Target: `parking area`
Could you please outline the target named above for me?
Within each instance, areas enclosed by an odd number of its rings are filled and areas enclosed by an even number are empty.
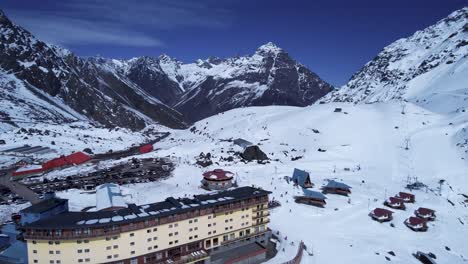
[[[45,179],[39,182],[27,183],[26,186],[36,193],[41,194],[50,191],[60,191],[73,188],[85,190],[94,190],[95,187],[101,184],[112,182],[112,183],[123,184],[150,182],[164,179],[170,176],[173,169],[174,169],[174,165],[168,158],[151,158],[141,159],[133,158],[126,163],[100,170],[84,175],[75,175],[60,179],[49,180]]]

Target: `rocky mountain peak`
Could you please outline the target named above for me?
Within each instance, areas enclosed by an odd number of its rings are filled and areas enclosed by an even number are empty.
[[[269,42],[257,48],[256,53],[256,54],[263,55],[273,55],[284,52],[284,50],[275,44],[271,42]]]

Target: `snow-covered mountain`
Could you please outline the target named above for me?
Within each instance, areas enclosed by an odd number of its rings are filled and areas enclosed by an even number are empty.
[[[127,60],[110,60],[105,63],[111,63],[131,80],[152,95],[181,112],[191,121],[196,121],[220,112],[239,107],[269,105],[281,105],[304,106],[309,105],[331,91],[333,87],[321,79],[303,65],[293,60],[287,52],[272,43],[268,43],[259,47],[253,55],[229,58],[222,58],[212,57],[192,63],[185,63],[163,54],[157,58],[147,57],[140,57]]]
[[[135,129],[139,129],[150,123],[159,123],[171,127],[180,128],[185,126],[181,114],[161,102],[130,81],[126,77],[93,61],[80,58],[66,50],[40,41],[27,31],[11,22],[4,13],[0,11],[0,78],[2,82],[0,97],[0,104],[6,106],[12,106],[0,109],[1,120],[9,120],[10,125],[19,125],[23,122],[46,120],[57,122],[83,120],[94,121],[102,125],[127,127]],[[28,113],[18,117],[18,107],[22,113]]]
[[[372,60],[365,65],[362,69],[352,76],[349,82],[341,88],[336,90],[323,98],[322,102],[339,101],[345,102],[366,103],[379,102],[393,100],[409,100],[417,102],[423,105],[432,104],[427,107],[442,108],[451,108],[438,110],[443,111],[455,111],[463,105],[468,106],[465,99],[468,92],[468,8],[466,7],[454,12],[434,25],[428,27],[415,33],[409,37],[400,39],[386,47]],[[448,102],[443,102],[448,97],[459,97],[459,101],[453,109]]]

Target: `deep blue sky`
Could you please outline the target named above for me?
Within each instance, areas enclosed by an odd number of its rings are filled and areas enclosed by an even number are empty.
[[[82,56],[100,55],[105,57],[126,58],[144,55],[157,56],[164,53],[183,61],[190,62],[198,58],[213,56],[226,57],[236,55],[252,54],[258,46],[270,41],[285,49],[296,59],[307,66],[327,81],[335,85],[342,85],[364,64],[375,56],[383,47],[400,38],[405,37],[436,22],[453,11],[468,5],[468,0],[393,0],[389,1],[371,0],[307,0],[299,1],[253,0],[249,1],[221,0],[201,0],[193,1],[171,0],[134,1],[116,0],[71,0],[67,1],[29,0],[3,0],[1,7],[12,20],[23,26],[41,39],[63,46]]]

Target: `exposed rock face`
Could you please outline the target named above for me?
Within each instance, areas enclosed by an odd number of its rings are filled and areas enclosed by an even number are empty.
[[[41,42],[24,29],[12,23],[4,14],[0,12],[0,64],[2,79],[15,79],[10,84],[15,86],[10,90],[19,90],[17,86],[22,85],[29,92],[38,97],[44,107],[48,104],[52,104],[55,108],[47,112],[61,112],[62,118],[56,118],[57,121],[88,119],[107,126],[119,126],[137,129],[143,128],[147,123],[158,122],[167,126],[179,128],[186,127],[180,114],[158,100],[139,90],[140,88],[118,75],[110,69],[101,67],[92,60],[82,59],[61,48]],[[22,95],[16,93],[16,98],[12,98],[14,93],[10,93],[11,99],[20,102]],[[3,96],[1,100],[7,100]]]
[[[249,106],[281,105],[304,106],[311,104],[334,88],[301,64],[296,62],[282,49],[272,43],[268,43],[258,48],[254,55],[222,59],[214,57],[203,60],[198,60],[194,63],[185,64],[166,55],[162,55],[158,58],[142,57],[115,63],[129,79],[138,84],[149,93],[181,112],[191,121],[196,121],[221,112],[235,108]]]
[[[395,100],[403,100],[420,99],[431,94],[450,92],[445,90],[466,89],[466,86],[451,85],[451,81],[461,83],[463,75],[468,74],[468,8],[465,7],[451,14],[437,23],[417,32],[409,37],[398,40],[386,47],[372,60],[365,65],[361,70],[354,74],[346,85],[324,97],[321,102],[339,101],[361,103],[368,103]],[[446,86],[456,86],[448,88]]]

